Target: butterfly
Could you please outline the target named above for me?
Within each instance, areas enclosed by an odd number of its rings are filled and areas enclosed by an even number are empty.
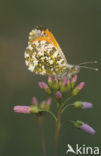
[[[36,74],[45,75],[57,76],[58,78],[62,78],[67,77],[68,79],[72,77],[72,76],[76,74],[80,71],[80,67],[88,68],[89,67],[81,66],[79,65],[90,63],[88,62],[82,63],[78,65],[72,65],[68,63],[66,58],[63,52],[58,43],[51,32],[50,33],[49,29],[43,26],[38,26],[32,30],[29,34],[28,46],[27,47],[25,53],[25,63],[28,68],[31,72],[35,72]],[[92,61],[94,62],[89,62],[92,63],[96,63],[96,61]]]

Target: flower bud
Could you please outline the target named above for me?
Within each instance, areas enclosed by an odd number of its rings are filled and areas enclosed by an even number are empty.
[[[64,78],[64,79],[61,83],[60,89],[61,93],[66,93],[64,92],[68,91],[67,82],[68,82],[67,78]]]
[[[56,94],[56,99],[60,100],[62,97],[62,95],[60,91],[57,91]]]
[[[38,105],[37,98],[35,97],[32,98],[32,103],[37,106]]]
[[[96,132],[94,129],[87,124],[83,123],[85,124],[82,124],[81,128],[83,131],[92,135],[94,135]]]
[[[67,90],[67,86],[61,86],[60,91],[62,92],[60,93],[65,93]]]
[[[32,113],[36,113],[34,114],[39,113],[39,111],[38,106],[36,106],[34,105],[33,107],[33,104],[30,108],[30,112]]]
[[[97,132],[91,127],[87,124],[81,121],[78,120],[74,122],[74,126],[78,128],[79,128],[85,132],[90,134],[93,135]]]
[[[51,98],[48,98],[47,102],[46,100],[46,108],[44,109],[49,110],[51,103],[52,99],[51,101]]]
[[[66,79],[68,78],[64,78],[63,82],[62,80],[62,84],[63,86],[67,85],[68,80]]]
[[[38,84],[40,88],[44,90],[46,93],[50,95],[51,93],[51,91],[47,84],[44,82],[39,82]]]
[[[73,88],[77,80],[77,75],[73,75],[75,76],[73,77],[71,82],[72,88]]]
[[[53,81],[51,76],[48,76],[48,83],[49,87],[52,87],[53,85]]]
[[[40,107],[41,109],[45,109],[46,107],[46,101],[42,101],[40,105]]]
[[[54,78],[53,89],[58,90],[59,86],[58,79],[57,77]]]
[[[38,84],[40,88],[46,90],[48,87],[48,85],[44,82],[39,82]]]
[[[74,107],[78,109],[78,108],[82,108],[82,102],[81,101],[77,101],[73,104],[74,106]]]
[[[93,104],[89,102],[82,102],[82,109],[89,109],[93,107]]]
[[[75,106],[73,107],[80,109],[78,108],[83,109],[89,109],[93,107],[92,103],[88,102],[76,101],[73,105]]]
[[[14,110],[13,108],[14,112],[20,113],[27,114],[31,113],[30,112],[30,107],[28,106],[14,106]]]
[[[85,82],[81,82],[77,87],[77,89],[81,90],[80,91],[84,88],[85,84]]]
[[[76,88],[75,87],[72,93],[73,96],[75,96],[84,88],[85,84],[85,82],[81,82]]]

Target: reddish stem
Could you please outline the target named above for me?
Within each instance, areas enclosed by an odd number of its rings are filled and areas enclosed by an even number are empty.
[[[46,156],[46,148],[44,136],[43,129],[43,118],[42,117],[38,117],[38,123],[40,135],[42,147],[43,152],[43,156]]]
[[[59,110],[57,114],[56,128],[55,139],[55,143],[54,152],[54,156],[57,156],[58,144],[59,139],[60,127],[60,121],[61,115],[61,111]]]

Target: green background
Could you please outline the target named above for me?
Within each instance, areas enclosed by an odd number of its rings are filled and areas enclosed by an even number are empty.
[[[100,42],[101,34],[101,1],[99,0],[40,0],[0,0],[0,100],[0,156],[42,156],[42,152],[39,134],[37,124],[36,117],[32,115],[28,115],[18,114],[13,112],[13,105],[31,105],[33,95],[37,96],[39,101],[47,98],[37,85],[38,81],[46,80],[46,78],[33,74],[27,70],[24,61],[24,52],[27,45],[28,38],[28,34],[33,27],[33,26],[42,25],[46,26],[52,31],[64,52],[69,63],[74,64],[79,64],[80,62],[96,60],[101,61],[101,46]],[[67,119],[72,119],[74,120],[79,119],[84,121],[89,124],[96,129],[97,132],[95,136],[92,136],[80,131],[69,124],[62,129],[59,144],[59,152],[58,156],[65,156],[66,151],[68,143],[75,147],[75,144],[90,146],[101,146],[101,120],[100,122],[101,114],[101,102],[100,97],[101,87],[100,83],[101,77],[101,72],[95,72],[90,70],[86,70],[82,69],[79,74],[79,81],[86,81],[86,86],[82,92],[78,95],[77,99],[79,100],[90,101],[94,104],[94,108],[92,110],[84,111],[80,111],[72,109],[65,111],[64,118]],[[53,140],[55,128],[55,123],[51,117],[47,115],[44,125],[46,141],[47,150],[48,156],[53,156]],[[52,111],[55,108],[54,103],[52,103]],[[98,66],[100,69],[100,62]]]

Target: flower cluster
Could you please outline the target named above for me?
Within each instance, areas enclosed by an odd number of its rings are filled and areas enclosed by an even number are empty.
[[[36,114],[40,114],[40,113],[45,111],[49,113],[53,116],[57,123],[58,118],[58,115],[55,115],[50,109],[51,99],[52,98],[54,97],[55,98],[55,102],[57,107],[57,112],[60,112],[60,116],[61,116],[65,109],[71,106],[72,106],[77,109],[91,109],[93,106],[93,104],[89,102],[83,101],[75,101],[74,103],[70,103],[70,100],[75,96],[84,88],[85,84],[85,82],[80,82],[78,85],[77,82],[77,75],[76,75],[70,80],[66,78],[62,79],[58,79],[57,77],[53,78],[50,76],[49,75],[47,83],[43,82],[39,82],[38,84],[41,89],[49,96],[48,100],[43,100],[39,105],[36,97],[33,97],[32,102],[33,105],[29,106],[15,106],[14,109],[15,112],[20,113],[28,114],[32,113]],[[95,134],[95,130],[88,125],[81,121],[77,120],[78,121],[73,121],[74,126],[90,134]],[[60,120],[60,125],[61,123],[61,118]],[[51,95],[51,98],[50,97]]]
[[[65,78],[62,80],[58,80],[58,79],[57,77],[53,78],[49,76],[48,78],[48,82],[47,84],[44,82],[40,82],[37,84],[41,87],[40,88],[44,90],[44,92],[50,95],[55,91],[56,93],[56,97],[57,99],[61,99],[62,98],[62,94],[63,95],[67,92],[68,92],[72,91],[72,95],[75,96],[82,90],[85,85],[85,82],[78,83],[80,84],[78,85],[74,88],[75,85],[77,80],[77,75],[75,75],[72,79],[71,81],[66,78]]]

